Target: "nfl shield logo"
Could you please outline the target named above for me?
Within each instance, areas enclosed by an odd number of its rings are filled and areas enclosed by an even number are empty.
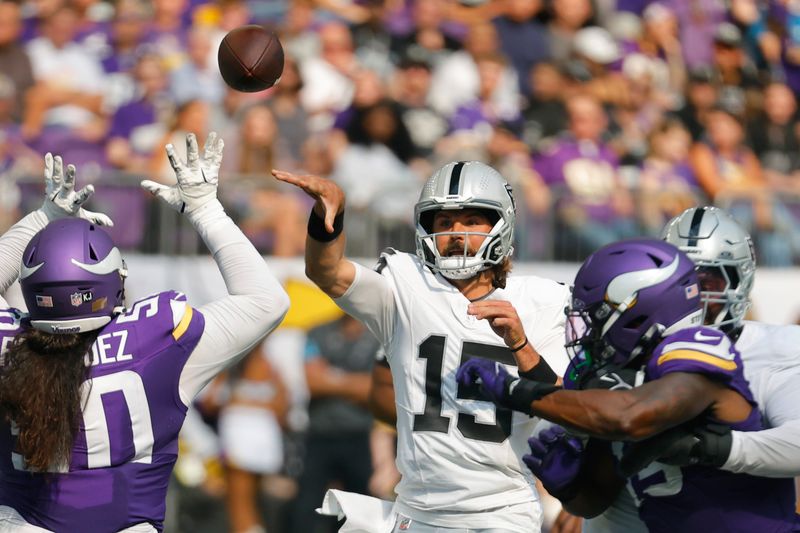
[[[409,529],[411,523],[411,519],[407,517],[402,517],[401,521],[399,522],[398,529],[400,531],[405,531]]]
[[[76,307],[80,306],[83,302],[83,298],[81,293],[77,292],[70,295],[70,300],[72,305]]]

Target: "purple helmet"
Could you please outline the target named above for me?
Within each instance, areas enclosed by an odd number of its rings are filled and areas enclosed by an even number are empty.
[[[702,310],[698,283],[693,262],[685,254],[669,243],[653,239],[636,239],[607,245],[588,257],[576,275],[571,308],[568,312],[567,335],[567,347],[580,359],[589,359],[593,365],[601,365],[607,362],[622,366],[651,349],[665,335],[686,327],[702,324]]]
[[[113,316],[122,310],[124,279],[126,275],[125,265],[120,253],[107,233],[98,226],[80,218],[65,218],[51,222],[34,236],[24,251],[20,275],[20,283],[33,327],[49,333],[76,333],[95,330],[110,322]]]

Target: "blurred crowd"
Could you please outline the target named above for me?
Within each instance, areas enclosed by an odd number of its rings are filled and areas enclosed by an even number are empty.
[[[162,148],[167,141],[180,145],[186,132],[218,131],[226,141],[224,195],[227,206],[264,253],[291,257],[302,253],[308,202],[271,179],[270,168],[331,176],[342,184],[349,197],[348,221],[353,255],[374,256],[388,242],[405,249],[413,245],[412,206],[420,185],[431,169],[453,159],[478,159],[497,166],[514,185],[520,216],[516,257],[522,259],[579,260],[599,246],[619,238],[656,232],[663,222],[689,205],[710,202],[729,208],[755,237],[762,265],[784,266],[796,263],[800,254],[800,188],[795,184],[800,167],[796,97],[800,88],[800,3],[795,0],[509,0],[350,0],[247,1],[243,0],[0,0],[0,226],[7,226],[33,195],[27,176],[40,174],[41,154],[50,151],[77,165],[85,180],[104,182],[97,199],[121,221],[114,237],[130,250],[197,253],[198,245],[169,213],[159,212],[134,186],[144,176],[163,181],[174,179]],[[250,22],[274,28],[287,51],[283,77],[273,89],[253,95],[227,89],[217,70],[216,49],[227,31]]]

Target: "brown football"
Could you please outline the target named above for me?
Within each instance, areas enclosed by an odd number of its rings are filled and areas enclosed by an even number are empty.
[[[284,54],[282,46],[274,33],[258,25],[247,25],[233,29],[223,38],[218,51],[218,64],[220,72],[225,82],[232,88],[242,92],[258,92],[272,87],[280,78],[284,65]]]

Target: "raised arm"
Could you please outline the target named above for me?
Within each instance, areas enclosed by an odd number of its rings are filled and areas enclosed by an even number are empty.
[[[113,222],[106,215],[86,210],[82,207],[94,193],[93,185],[88,185],[79,191],[75,191],[75,180],[76,168],[72,165],[64,167],[61,156],[53,156],[48,152],[45,157],[44,177],[45,181],[45,197],[42,207],[24,217],[0,237],[0,294],[4,293],[18,277],[23,253],[27,245],[35,234],[46,226],[50,221],[71,216],[78,216],[101,226],[112,226]]]
[[[334,299],[345,294],[355,278],[355,266],[344,255],[346,239],[343,229],[343,223],[345,203],[345,195],[339,186],[331,180],[311,175],[299,176],[285,171],[273,170],[273,174],[277,179],[299,187],[316,200],[310,216],[305,254],[306,274],[322,291]]]
[[[228,292],[227,296],[199,308],[206,321],[202,336],[183,369],[180,381],[180,391],[183,401],[188,404],[201,389],[217,374],[243,357],[282,321],[289,307],[288,296],[259,253],[228,216],[217,199],[218,172],[222,157],[223,141],[211,133],[206,142],[204,155],[200,158],[196,137],[192,134],[187,135],[187,162],[182,162],[177,158],[172,145],[167,145],[168,158],[176,174],[177,184],[169,187],[150,181],[143,181],[142,186],[175,209],[185,214],[210,250],[220,270]]]
[[[732,391],[701,375],[679,372],[670,374],[630,390],[564,390],[549,384],[511,377],[503,366],[487,360],[472,359],[458,370],[458,381],[465,385],[479,383],[484,394],[497,404],[543,418],[596,437],[613,440],[641,440],[692,419],[716,403],[720,395]]]

